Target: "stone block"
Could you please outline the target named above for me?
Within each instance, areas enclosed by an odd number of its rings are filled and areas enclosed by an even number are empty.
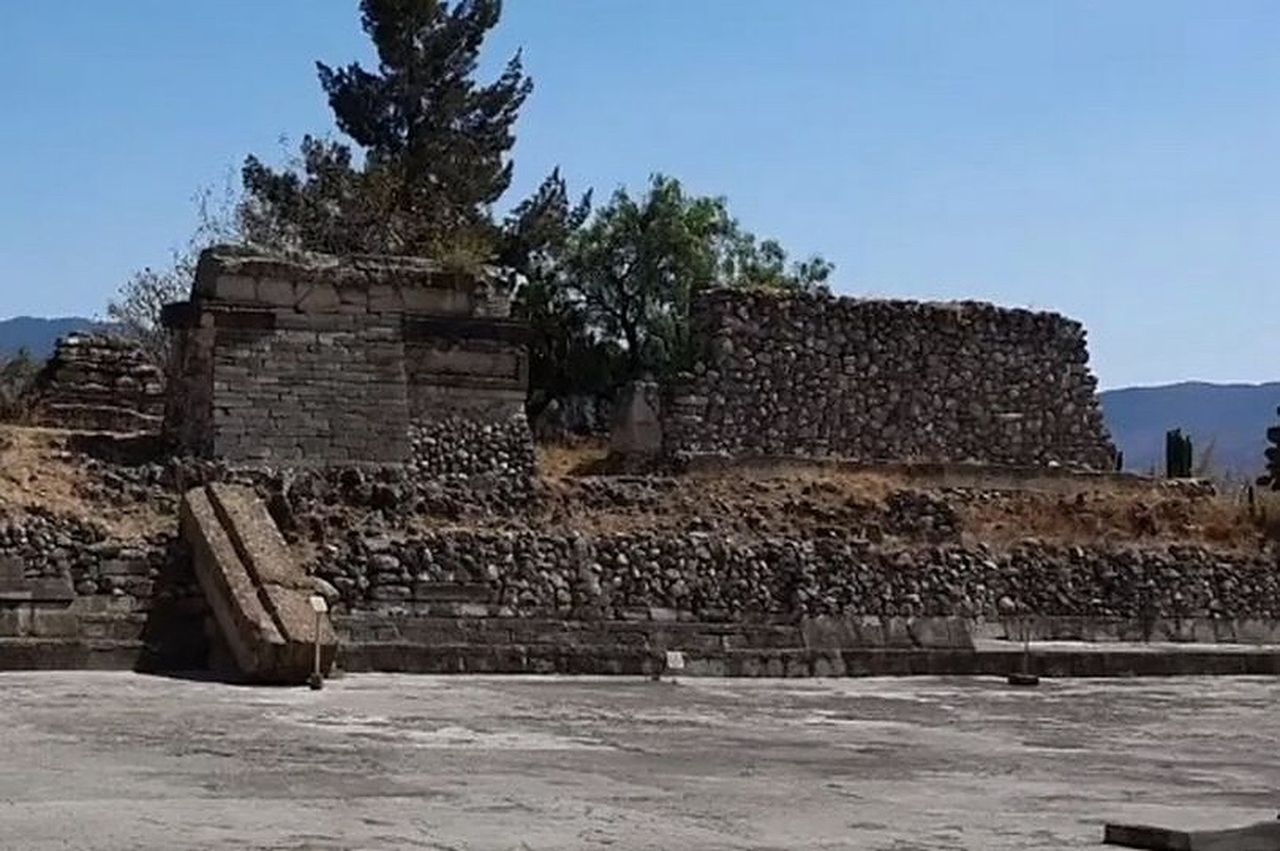
[[[253,278],[234,275],[225,275],[217,278],[213,294],[219,299],[232,302],[245,303],[253,303],[257,300],[256,283]]]
[[[650,381],[635,381],[626,387],[616,408],[610,434],[610,452],[621,457],[645,457],[658,455],[663,445],[663,430],[658,385]]]
[[[21,607],[6,605],[0,608],[0,637],[10,638],[23,636],[29,633],[30,623],[30,612],[29,607]]]
[[[257,281],[256,294],[257,301],[262,304],[278,307],[294,307],[298,300],[298,296],[293,282],[279,279],[262,279]]]
[[[326,616],[317,617],[310,605],[311,583],[288,552],[281,536],[262,503],[249,489],[220,484],[188,491],[183,500],[180,525],[184,539],[192,546],[195,573],[241,673],[255,680],[300,683],[310,674],[314,643],[319,636],[322,670],[328,670],[336,651],[336,636]]]
[[[805,647],[818,650],[842,648],[856,646],[858,642],[856,634],[851,630],[847,619],[833,616],[819,616],[802,619],[800,627]]]
[[[852,638],[853,646],[862,647],[884,647],[888,643],[884,621],[878,616],[865,615],[863,616],[850,616],[846,619]]]
[[[376,285],[368,288],[368,308],[370,312],[378,313],[387,312],[402,312],[405,308],[404,302],[399,289],[390,285]]]
[[[30,634],[36,637],[53,638],[75,637],[79,631],[79,618],[75,613],[62,608],[54,609],[36,605],[31,611]]]
[[[327,283],[314,282],[306,284],[297,285],[298,296],[296,302],[297,309],[305,313],[314,314],[335,312],[341,303],[335,286]]]
[[[840,652],[817,652],[813,658],[813,677],[843,677],[847,673],[843,658]]]

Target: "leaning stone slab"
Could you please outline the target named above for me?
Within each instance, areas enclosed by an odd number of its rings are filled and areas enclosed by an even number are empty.
[[[193,569],[239,671],[247,677],[257,678],[272,668],[283,649],[284,641],[268,612],[258,597],[257,589],[220,522],[204,489],[198,488],[185,494],[180,513],[180,528],[182,536],[192,549]]]
[[[250,489],[218,484],[188,491],[184,499],[182,514],[182,535],[193,547],[195,572],[238,668],[246,678],[259,682],[304,683],[311,672],[318,625],[322,672],[329,669],[336,651],[337,638],[326,615],[318,620],[309,602],[312,584],[288,550],[265,506]]]
[[[1220,831],[1180,831],[1148,826],[1109,824],[1105,825],[1104,844],[1155,851],[1280,851],[1280,821],[1258,823],[1247,827]]]

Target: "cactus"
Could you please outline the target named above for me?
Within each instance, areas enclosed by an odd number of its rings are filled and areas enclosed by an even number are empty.
[[[1272,426],[1267,429],[1266,438],[1272,445],[1266,448],[1264,453],[1267,461],[1265,474],[1256,481],[1259,486],[1269,487],[1273,490],[1280,490],[1280,426]],[[1277,416],[1280,416],[1280,407],[1277,407]]]
[[[1179,428],[1166,432],[1166,477],[1172,479],[1191,477],[1193,468],[1193,445],[1189,436],[1184,436]]]

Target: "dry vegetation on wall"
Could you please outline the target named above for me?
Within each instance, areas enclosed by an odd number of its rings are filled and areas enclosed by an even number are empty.
[[[172,532],[175,526],[174,500],[163,500],[158,490],[130,485],[119,479],[104,465],[88,458],[75,449],[76,435],[53,429],[0,425],[0,518],[16,512],[35,512],[83,519],[99,525],[116,540],[133,540],[164,532]]]
[[[329,476],[330,482],[267,473],[260,481],[284,483],[292,515],[290,536],[308,560],[325,541],[337,542],[356,530],[399,537],[430,531],[544,529],[595,536],[638,532],[673,535],[703,532],[742,540],[860,538],[870,542],[981,546],[997,551],[1013,549],[1031,539],[1055,546],[1157,547],[1196,543],[1220,552],[1259,553],[1268,539],[1280,540],[1280,500],[1261,494],[1253,507],[1238,494],[1210,495],[1193,487],[1155,483],[1121,488],[1098,485],[1076,490],[969,486],[941,486],[888,470],[872,472],[798,468],[766,471],[698,472],[679,477],[581,475],[597,467],[605,452],[601,445],[539,448],[540,481],[530,490],[490,489],[392,478]],[[42,428],[0,426],[0,516],[33,511],[93,521],[119,541],[173,533],[181,470],[162,463],[119,465],[85,455],[85,435]]]
[[[897,505],[898,515],[929,514],[928,504],[953,521],[958,541],[1004,549],[1030,539],[1071,546],[1201,544],[1221,549],[1256,551],[1268,540],[1280,540],[1280,499],[1261,493],[1251,508],[1242,492],[1213,493],[1196,485],[1158,481],[1121,486],[1100,482],[1076,485],[1058,479],[1028,482],[1018,489],[1002,485],[945,486],[893,471],[846,471],[803,466],[701,473],[675,478],[617,477],[611,480],[582,474],[598,469],[608,450],[601,443],[539,447],[539,468],[547,489],[546,513],[554,523],[586,531],[626,531],[638,528],[715,528],[746,535],[849,532]],[[905,504],[909,494],[920,495],[911,506]]]

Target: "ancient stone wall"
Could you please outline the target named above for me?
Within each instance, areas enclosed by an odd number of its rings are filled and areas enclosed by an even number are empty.
[[[72,334],[58,341],[53,354],[37,378],[33,388],[33,411],[40,424],[73,429],[122,432],[159,431],[164,407],[164,386],[162,372],[150,362],[137,344],[124,338],[101,335]]]
[[[251,321],[238,326],[232,314],[217,328],[212,360],[214,398],[212,424],[215,456],[238,460],[290,464],[319,459],[326,461],[396,461],[408,456],[408,413],[401,348],[395,323],[368,316],[276,314],[271,328],[256,327]]]
[[[702,349],[694,373],[681,377],[669,390],[663,423],[665,449],[674,456],[723,453],[733,456],[832,456],[868,461],[971,462],[1022,465],[1060,465],[1109,470],[1114,455],[1095,396],[1096,381],[1089,369],[1082,325],[1058,315],[969,302],[945,304],[836,298],[828,295],[777,295],[718,290],[706,294],[695,307],[694,338]]]
[[[739,675],[841,675],[847,673],[1000,673],[1015,661],[1011,652],[974,654],[977,637],[1018,639],[1017,629],[1030,628],[1037,639],[1273,644],[1280,640],[1280,579],[1273,552],[1235,553],[1190,546],[1080,547],[1028,542],[1000,551],[953,542],[930,546],[889,537],[879,544],[849,535],[750,536],[698,531],[651,530],[575,532],[538,528],[439,528],[400,532],[337,526],[307,549],[318,590],[337,598],[335,625],[342,635],[344,663],[359,669],[457,671],[657,672],[666,649],[689,654],[693,671]],[[0,667],[200,666],[208,656],[207,606],[195,587],[188,553],[169,534],[134,541],[118,541],[95,523],[45,512],[16,510],[0,513]],[[1202,660],[1177,668],[1163,654],[1107,652],[1090,662],[1054,670],[1077,675],[1152,673],[1274,673],[1276,658],[1218,654],[1202,649],[1178,658]],[[290,488],[271,512],[287,516],[344,494],[395,510],[420,480],[365,479],[352,467],[321,494],[329,472],[302,473],[301,489]],[[908,499],[891,525],[898,530],[936,524],[936,505]]]
[[[332,546],[313,569],[340,590],[349,607],[444,612],[437,604],[451,600],[441,593],[462,593],[480,614],[586,620],[660,619],[717,622],[794,622],[803,617],[832,616],[1002,618],[1018,613],[1077,618],[1280,618],[1280,579],[1273,556],[1220,554],[1196,547],[1092,548],[1022,545],[1001,553],[969,546],[879,546],[851,539],[774,538],[754,540],[701,533],[637,532],[585,536],[551,531],[458,531],[446,530],[396,540],[381,536],[349,538]]]
[[[522,412],[528,374],[524,327],[505,316],[503,295],[483,278],[450,273],[427,261],[404,258],[271,257],[223,247],[202,254],[191,302],[169,307],[165,319],[178,333],[171,365],[173,391],[165,428],[179,446],[194,454],[236,462],[275,465],[411,462],[423,474],[532,472],[532,442]]]

